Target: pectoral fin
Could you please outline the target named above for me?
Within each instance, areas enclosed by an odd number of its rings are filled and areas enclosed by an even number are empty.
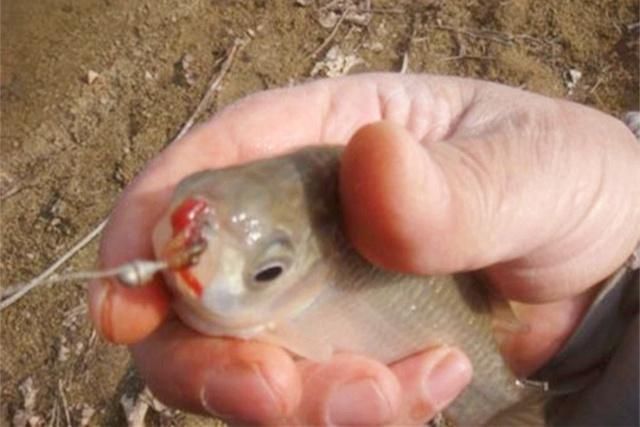
[[[497,342],[501,345],[505,338],[509,335],[517,333],[525,333],[530,330],[530,326],[520,320],[507,300],[494,296],[490,296],[489,300],[491,309],[492,319],[492,324]]]

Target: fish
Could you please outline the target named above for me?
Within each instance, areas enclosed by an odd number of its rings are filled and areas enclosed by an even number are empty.
[[[185,324],[206,335],[260,341],[280,346],[298,357],[320,362],[328,360],[335,352],[351,352],[374,358],[384,363],[392,363],[425,349],[441,345],[456,346],[466,353],[475,369],[471,383],[445,412],[446,418],[456,425],[484,425],[498,418],[503,425],[511,418],[499,418],[500,414],[531,399],[538,392],[516,377],[501,354],[495,319],[500,303],[472,272],[430,277],[389,271],[371,264],[352,247],[343,231],[338,184],[342,147],[317,145],[265,159],[220,169],[197,172],[179,183],[167,211],[154,230],[153,242],[156,258],[175,259],[189,247],[199,248],[191,260],[163,273],[174,296],[174,309]]]

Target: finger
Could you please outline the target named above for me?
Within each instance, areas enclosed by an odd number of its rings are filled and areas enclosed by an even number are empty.
[[[429,350],[396,363],[391,368],[398,379],[402,388],[402,398],[397,425],[424,425],[453,401],[471,381],[472,371],[471,364],[465,355],[456,349],[442,347]]]
[[[401,390],[397,380],[389,368],[379,362],[356,355],[346,354],[337,354],[328,363],[318,364],[305,361],[299,364],[304,387],[298,413],[287,422],[304,425],[383,425],[391,423],[395,418],[400,404]]]
[[[89,306],[91,319],[99,333],[105,338],[115,343],[128,344],[135,342],[156,328],[165,318],[169,310],[169,296],[163,284],[156,278],[143,287],[132,289],[123,287],[114,281],[108,279],[97,281],[92,281],[89,285]]]
[[[155,396],[170,406],[193,412],[208,414],[226,419],[251,423],[262,423],[273,422],[291,415],[298,404],[301,388],[299,375],[291,358],[282,349],[258,343],[205,337],[187,328],[175,319],[167,322],[145,340],[133,346],[132,350],[138,369]]]
[[[531,304],[511,303],[518,319],[527,327],[504,335],[501,345],[501,350],[516,375],[522,378],[528,377],[537,370],[548,360],[559,351],[579,322],[586,310],[592,302],[594,294],[593,290],[588,290],[573,298],[542,304]]]
[[[629,131],[614,119],[589,109],[565,105],[552,115],[535,110],[535,102],[542,102],[532,96],[531,111],[521,113],[522,128],[515,131],[495,130],[423,145],[399,126],[383,122],[365,127],[352,138],[343,157],[341,187],[347,229],[352,241],[367,258],[389,268],[422,273],[442,273],[483,268],[495,264],[488,272],[491,278],[507,298],[533,302],[551,301],[577,293],[606,277],[628,257],[640,237],[640,199],[640,186],[629,184],[640,181],[640,148]],[[593,122],[601,124],[586,131],[581,128]],[[547,129],[535,128],[542,123]]]
[[[322,81],[293,88],[266,92],[254,95],[234,104],[169,147],[151,162],[126,190],[112,213],[100,245],[100,264],[107,269],[138,258],[153,257],[150,238],[152,230],[166,208],[175,185],[185,176],[202,169],[220,167],[282,152],[298,146],[331,142],[345,142],[356,129],[365,124],[386,117],[404,123],[418,135],[432,131],[439,135],[444,127],[439,124],[451,121],[449,114],[455,115],[461,107],[443,109],[432,107],[449,104],[451,99],[459,100],[465,80],[431,77],[404,77],[377,74]],[[168,297],[160,282],[152,282],[150,289],[131,291],[112,282],[96,282],[89,287],[92,320],[108,339],[120,343],[132,343],[145,337],[161,323],[168,311]],[[432,88],[450,88],[437,91]]]
[[[115,343],[128,344],[135,342],[146,336],[162,322],[168,314],[170,297],[159,276],[155,277],[140,288],[131,288],[120,285],[116,279],[93,280],[89,285],[89,308],[92,321],[97,330],[107,339]],[[163,212],[161,206],[168,203],[167,196],[148,191],[144,185],[140,186],[133,185],[126,190],[116,208],[111,214],[101,240],[99,251],[99,265],[103,268],[109,269],[137,259],[155,259],[149,236]]]

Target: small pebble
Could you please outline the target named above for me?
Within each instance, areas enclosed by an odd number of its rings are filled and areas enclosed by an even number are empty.
[[[100,77],[99,73],[96,72],[92,70],[89,70],[87,74],[87,78],[86,79],[88,84],[90,85],[94,83],[98,77]]]
[[[64,362],[68,360],[69,359],[70,351],[68,347],[63,344],[61,344],[58,351],[58,361],[60,362]]]

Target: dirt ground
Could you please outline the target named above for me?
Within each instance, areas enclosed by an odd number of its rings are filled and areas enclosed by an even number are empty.
[[[0,282],[2,288],[34,278],[104,219],[127,183],[183,126],[202,98],[210,78],[220,71],[216,64],[237,38],[246,42],[200,120],[248,93],[325,76],[377,70],[423,72],[484,78],[587,104],[616,115],[630,109],[639,109],[638,6],[637,0],[523,0],[377,1],[281,0],[277,1],[149,0],[130,2],[122,0],[43,0],[1,2],[1,114],[0,213],[1,217]],[[121,399],[137,399],[142,388],[125,348],[109,345],[93,332],[86,316],[84,284],[65,283],[39,288],[1,313],[0,425],[126,425]],[[146,418],[147,425],[200,425],[200,420],[152,405]],[[97,245],[94,241],[63,267],[63,271],[93,268]],[[310,55],[326,40],[325,47],[314,56]]]

